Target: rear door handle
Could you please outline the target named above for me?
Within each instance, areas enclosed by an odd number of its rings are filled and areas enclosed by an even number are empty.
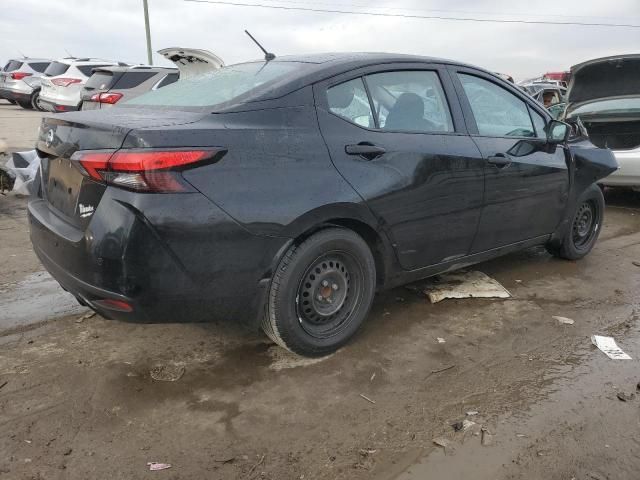
[[[354,155],[363,157],[368,160],[372,160],[386,153],[386,149],[382,147],[371,144],[371,143],[362,142],[358,144],[348,145],[345,146],[345,152],[349,155]]]
[[[495,155],[487,158],[487,163],[494,165],[499,168],[503,168],[509,166],[512,162],[511,158],[507,154],[499,153]]]

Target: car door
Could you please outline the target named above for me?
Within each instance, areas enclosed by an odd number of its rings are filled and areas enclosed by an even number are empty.
[[[347,73],[315,85],[314,90],[320,128],[336,168],[366,202],[391,240],[402,268],[413,269],[436,264],[467,255],[475,235],[483,202],[483,161],[478,149],[465,130],[461,109],[445,67],[425,64],[389,64]]]
[[[476,142],[485,160],[485,200],[477,235],[470,253],[475,253],[545,235],[551,234],[562,219],[569,188],[569,174],[563,146],[550,145],[546,140],[545,126],[551,118],[543,108],[504,82],[490,75],[470,69],[452,68],[452,78],[456,85],[471,138]]]

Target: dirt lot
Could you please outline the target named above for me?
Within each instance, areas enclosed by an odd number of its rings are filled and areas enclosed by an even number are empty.
[[[327,359],[312,361],[290,356],[257,333],[240,330],[232,320],[208,324],[134,325],[87,317],[42,271],[29,246],[25,199],[0,197],[0,479],[344,479],[545,479],[637,479],[640,468],[640,398],[635,386],[640,380],[639,267],[631,262],[640,262],[640,195],[609,190],[604,231],[593,253],[581,262],[559,261],[537,248],[476,266],[502,283],[514,296],[505,300],[448,300],[431,305],[418,284],[379,295],[367,323],[352,343]],[[611,360],[589,343],[591,334],[612,335],[633,360]],[[161,365],[184,374],[174,382],[152,380],[150,371]],[[480,412],[467,418],[478,424],[465,432],[455,432],[451,424],[464,419],[467,411]],[[170,470],[149,473],[147,462],[170,462]],[[437,436],[454,442],[445,450],[432,444]],[[575,325],[559,325],[554,314],[575,319]],[[617,392],[636,393],[635,397],[623,403]],[[488,429],[484,447],[478,434],[481,425]]]

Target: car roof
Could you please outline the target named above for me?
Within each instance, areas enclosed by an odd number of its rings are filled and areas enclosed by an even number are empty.
[[[51,62],[54,60],[45,58],[38,58],[26,57],[24,58],[9,58],[6,62],[14,61],[26,63],[41,62]]]
[[[65,58],[56,60],[58,63],[62,63],[70,65],[84,65],[101,64],[110,63],[114,64],[118,63],[111,60],[100,59],[98,58],[74,58],[67,57]]]
[[[294,62],[318,64],[345,65],[349,65],[361,63],[362,66],[381,63],[412,62],[447,63],[462,65],[461,63],[439,58],[407,54],[400,54],[377,52],[332,52],[328,53],[322,53],[302,55],[290,55],[278,57],[273,61],[282,62]]]

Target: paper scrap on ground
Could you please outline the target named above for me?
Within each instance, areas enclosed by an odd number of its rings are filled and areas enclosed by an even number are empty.
[[[566,317],[556,316],[551,317],[553,318],[559,322],[561,324],[572,325],[575,323],[574,320],[571,319]]]
[[[613,359],[622,359],[629,360],[632,358],[618,347],[615,341],[612,337],[608,337],[602,336],[594,335],[590,337],[593,344],[610,358]]]
[[[171,464],[160,463],[154,462],[148,462],[147,465],[149,466],[149,470],[152,471],[158,471],[167,469],[171,468]]]
[[[468,272],[462,271],[443,274],[436,278],[439,280],[427,286],[424,292],[432,303],[436,303],[448,298],[507,298],[511,297],[510,292],[503,287],[500,283],[483,273],[478,271],[472,271]]]

